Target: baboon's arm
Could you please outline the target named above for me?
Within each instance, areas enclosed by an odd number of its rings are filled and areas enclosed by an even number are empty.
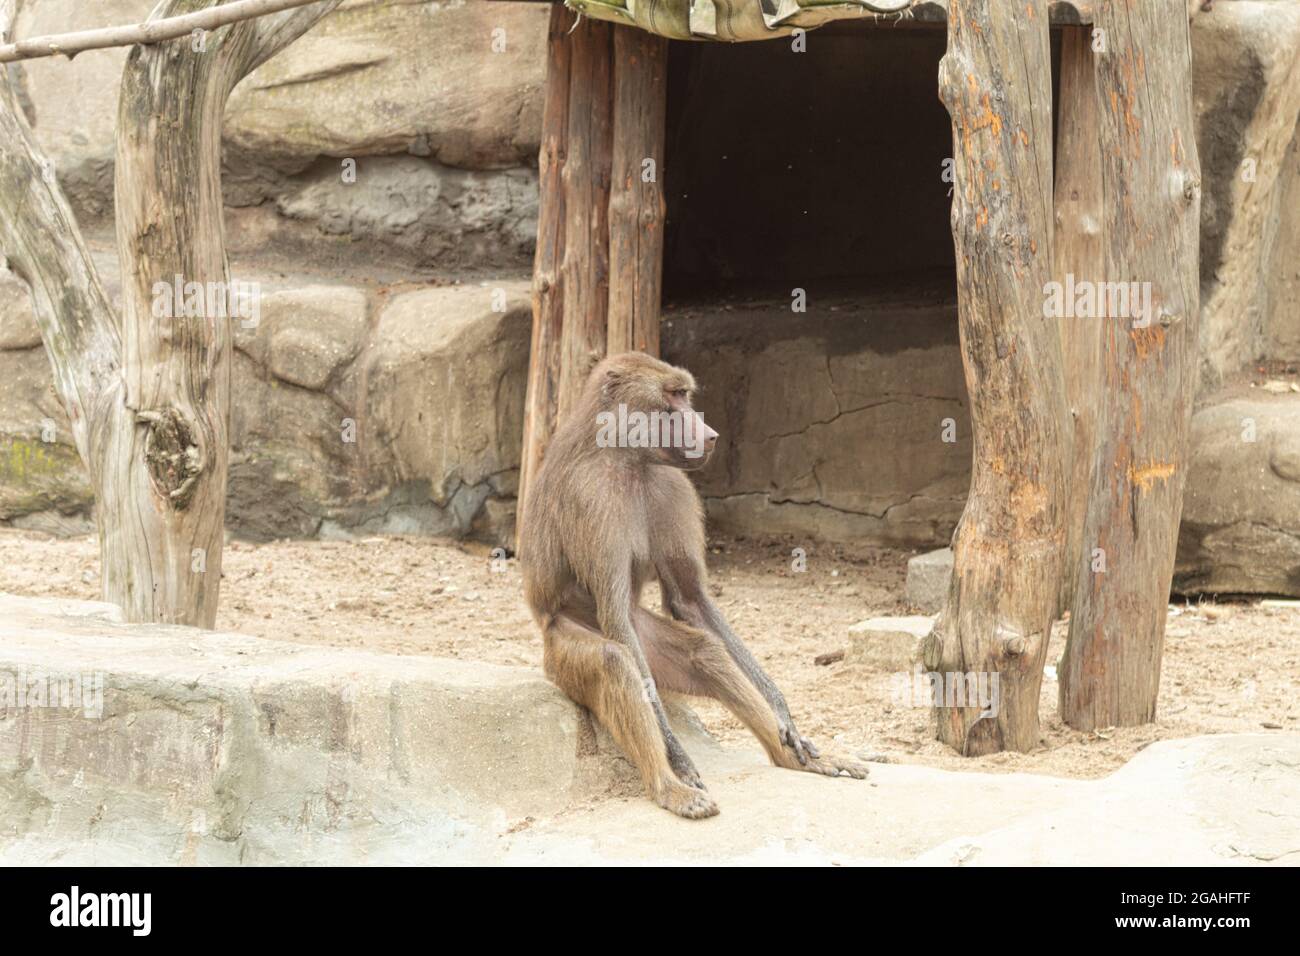
[[[675,619],[710,632],[722,640],[731,657],[772,708],[780,723],[782,741],[794,750],[801,763],[806,762],[807,756],[818,757],[820,752],[810,741],[800,735],[796,729],[783,694],[762,668],[747,646],[734,632],[707,592],[703,568],[693,562],[657,568],[666,611]]]

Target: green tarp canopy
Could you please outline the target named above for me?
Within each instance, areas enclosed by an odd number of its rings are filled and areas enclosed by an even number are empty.
[[[568,7],[586,16],[632,25],[669,38],[711,40],[730,42],[768,39],[786,34],[795,28],[809,29],[833,20],[872,17],[887,14],[905,17],[914,0],[565,0]]]

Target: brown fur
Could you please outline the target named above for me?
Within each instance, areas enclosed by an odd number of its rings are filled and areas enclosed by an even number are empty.
[[[708,594],[704,565],[705,544],[702,505],[685,471],[703,467],[709,453],[693,459],[681,449],[599,447],[598,414],[619,409],[696,415],[690,401],[696,387],[691,373],[640,353],[626,353],[605,359],[592,372],[577,404],[559,424],[528,497],[519,537],[526,598],[543,635],[546,675],[578,703],[589,708],[640,771],[653,800],[685,817],[711,816],[718,811],[693,765],[667,724],[658,689],[717,699],[747,725],[776,765],[832,775],[866,776],[861,764],[823,756],[795,730],[783,697],[724,620]],[[642,589],[657,577],[669,618],[641,607]]]

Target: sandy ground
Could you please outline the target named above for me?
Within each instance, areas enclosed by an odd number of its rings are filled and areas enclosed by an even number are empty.
[[[1041,696],[1042,744],[1035,752],[961,759],[934,740],[928,711],[894,704],[890,674],[861,663],[816,664],[815,656],[848,646],[847,627],[867,617],[910,612],[901,601],[907,552],[882,550],[850,553],[828,546],[811,549],[803,574],[791,571],[788,542],[717,540],[710,547],[712,586],[717,601],[787,697],[802,734],[844,752],[958,770],[1021,771],[1076,777],[1105,776],[1152,741],[1200,734],[1300,729],[1300,603],[1251,602],[1170,605],[1157,722],[1143,727],[1082,733],[1064,727],[1057,718],[1057,685],[1050,665]],[[220,628],[276,639],[404,654],[429,654],[540,668],[541,642],[522,600],[518,563],[494,560],[484,546],[436,540],[385,537],[348,541],[231,542],[226,550]],[[57,539],[31,532],[0,529],[0,591],[36,596],[99,597],[98,555],[94,538]],[[709,728],[726,741],[743,737],[746,731],[716,704],[700,700],[696,708]],[[1058,660],[1065,638],[1058,632],[1048,653],[1049,663]]]

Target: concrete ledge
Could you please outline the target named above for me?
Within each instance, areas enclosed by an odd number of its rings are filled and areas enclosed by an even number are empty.
[[[57,858],[100,863],[192,861],[196,863],[429,860],[473,842],[473,830],[520,815],[557,812],[592,786],[579,765],[583,736],[592,737],[584,716],[538,673],[448,660],[342,651],[176,627],[123,626],[113,605],[0,597],[0,670],[16,676],[103,675],[102,717],[39,706],[10,709],[0,723],[0,817],[7,859],[30,859],[25,842],[58,843]]]
[[[123,625],[109,605],[0,596],[0,678],[102,677],[101,715],[44,706],[11,706],[0,717],[0,862],[9,864],[580,863],[709,862],[1224,864],[1300,863],[1300,735],[1266,734],[1198,738],[1154,744],[1109,779],[1088,782],[1021,774],[954,773],[915,765],[877,765],[867,783],[784,771],[767,766],[756,747],[721,748],[681,709],[673,720],[723,811],[707,821],[681,821],[645,800],[631,768],[570,702],[532,670],[313,647],[185,628]]]

